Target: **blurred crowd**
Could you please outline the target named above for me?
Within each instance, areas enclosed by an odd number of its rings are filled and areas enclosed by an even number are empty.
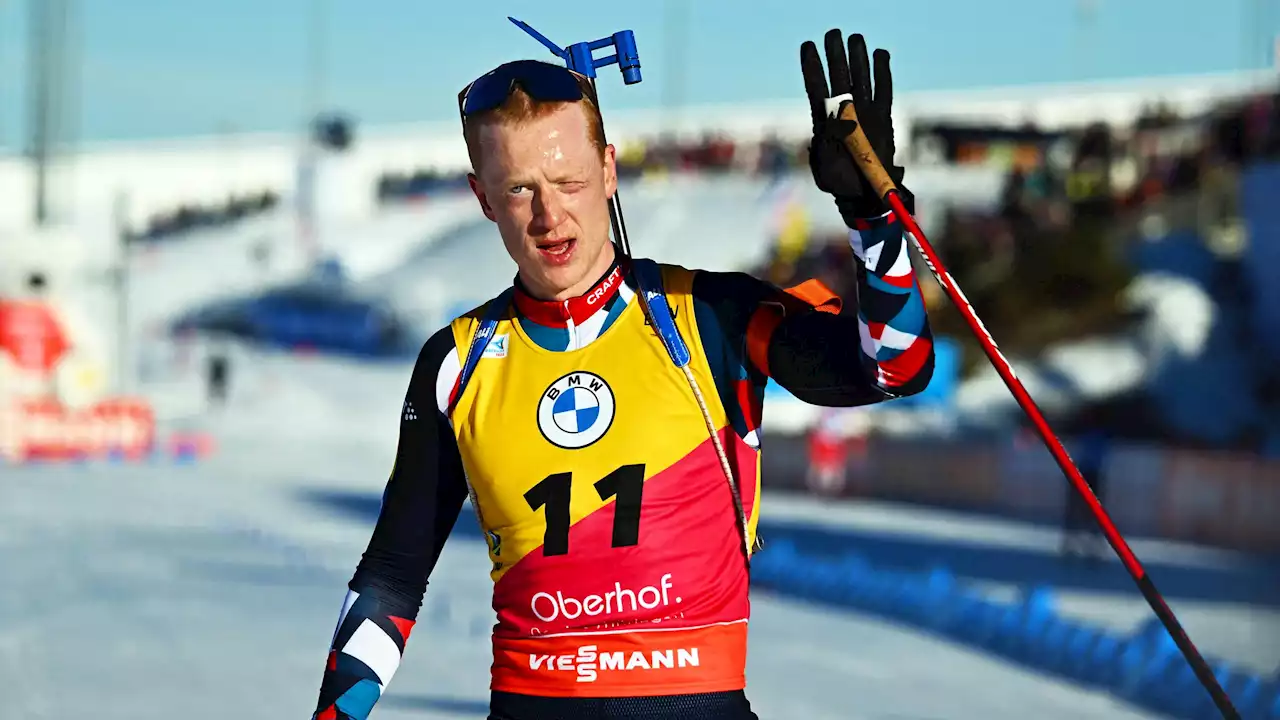
[[[1184,230],[1194,231],[1225,260],[1237,254],[1243,241],[1237,187],[1240,168],[1248,162],[1280,158],[1280,94],[1253,97],[1182,118],[1164,107],[1153,107],[1128,128],[1098,124],[1067,131],[1043,131],[1031,126],[1016,128],[930,124],[914,126],[911,163],[995,164],[1008,170],[1002,195],[995,209],[977,212],[938,207],[946,215],[942,230],[930,238],[989,326],[1011,347],[1039,348],[1052,341],[1104,330],[1124,319],[1117,296],[1135,272],[1127,249],[1133,240]],[[795,241],[779,242],[769,262],[755,272],[783,285],[838,270],[848,277],[828,279],[834,286],[849,287],[852,266],[832,256],[844,256],[844,237],[812,237],[798,253]],[[959,318],[944,313],[939,322],[965,336]]]
[[[1200,248],[1192,257],[1191,273],[1205,279],[1204,288],[1223,317],[1238,319],[1256,314],[1242,267],[1247,238],[1240,200],[1241,171],[1248,164],[1280,160],[1280,93],[1252,97],[1210,108],[1193,116],[1181,116],[1164,107],[1152,107],[1127,128],[1098,124],[1062,131],[1045,131],[1032,126],[1014,128],[940,124],[914,126],[909,166],[934,163],[995,165],[1008,173],[996,206],[981,211],[930,207],[946,216],[930,238],[975,309],[1006,352],[1035,356],[1054,343],[1134,331],[1144,318],[1125,294],[1137,275],[1171,268],[1152,264],[1153,249],[1175,238]],[[798,238],[779,235],[769,261],[752,271],[784,286],[815,276],[842,293],[851,291],[855,280],[844,236]],[[966,370],[986,361],[963,319],[928,279],[923,283],[935,331],[962,341]],[[1280,419],[1280,373],[1262,366],[1259,378],[1249,380],[1245,390]],[[1160,435],[1160,419],[1128,409],[1111,419],[1127,433]],[[1231,340],[1249,353],[1247,329]],[[1241,437],[1241,447],[1257,444],[1248,437]]]
[[[125,240],[131,242],[168,240],[178,238],[192,231],[220,228],[260,215],[276,207],[279,203],[279,197],[275,192],[267,190],[247,195],[229,197],[222,203],[203,205],[184,204],[166,212],[159,213],[149,218],[144,227],[138,229],[128,228],[124,230]]]
[[[635,177],[646,173],[685,172],[719,173],[728,172],[761,175],[779,175],[790,171],[808,161],[806,143],[783,140],[775,135],[770,135],[758,142],[737,142],[721,133],[707,133],[695,142],[683,142],[672,136],[662,136],[652,139],[638,139],[619,148],[619,175],[626,177]]]

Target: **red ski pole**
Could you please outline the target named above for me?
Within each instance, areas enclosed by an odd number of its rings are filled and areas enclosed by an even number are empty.
[[[861,170],[909,234],[933,274],[982,346],[985,353],[1034,426],[1044,443],[1075,490],[1084,500],[1108,541],[1156,615],[1168,632],[1225,720],[1240,720],[1239,714],[1212,671],[1115,525],[1032,399],[969,302],[941,261],[913,217],[906,209],[894,183],[875,154],[862,128],[859,124],[845,140],[845,144]],[[852,103],[844,103],[840,115],[845,120],[858,120]]]

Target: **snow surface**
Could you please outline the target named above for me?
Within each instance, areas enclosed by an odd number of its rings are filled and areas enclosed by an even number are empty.
[[[337,512],[323,498],[353,494],[376,499],[389,467],[405,368],[360,369],[324,360],[299,361],[277,356],[260,365],[297,366],[276,393],[239,401],[211,422],[221,438],[219,453],[198,465],[4,467],[0,493],[0,557],[5,557],[6,591],[0,594],[0,686],[5,688],[5,715],[27,719],[259,718],[304,717],[311,711],[346,581],[368,539],[369,520]],[[761,594],[755,597],[748,690],[761,718],[975,718],[1143,718],[1104,695],[1084,691],[931,637],[855,614],[833,613]],[[482,718],[487,697],[489,586],[483,544],[463,534],[450,543],[436,572],[405,660],[375,718]],[[329,378],[348,379],[336,393]],[[464,509],[459,523],[474,522]]]
[[[400,404],[409,368],[403,365],[368,366],[342,360],[240,351],[233,369],[233,403],[206,416],[204,425],[218,437],[218,453],[197,465],[3,467],[0,485],[0,557],[5,558],[7,589],[0,596],[0,687],[6,688],[6,716],[49,720],[83,716],[114,720],[154,718],[305,717],[313,707],[326,651],[345,585],[368,539],[370,518],[345,512],[333,497],[375,504],[393,457]],[[825,610],[758,593],[754,599],[748,691],[761,718],[902,719],[1108,718],[1150,718],[1112,699],[873,617]],[[431,585],[403,666],[374,716],[386,718],[483,718],[487,691],[490,587],[483,544],[461,533],[446,549]],[[794,517],[797,503],[765,496],[766,519]],[[465,508],[458,522],[473,522]]]

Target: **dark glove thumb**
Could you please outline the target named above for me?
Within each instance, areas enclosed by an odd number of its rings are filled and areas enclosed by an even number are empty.
[[[841,119],[832,119],[827,121],[825,129],[827,135],[843,144],[844,139],[854,132],[858,125],[857,121]]]

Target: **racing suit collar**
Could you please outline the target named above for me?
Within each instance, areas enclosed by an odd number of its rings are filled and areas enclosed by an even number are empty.
[[[548,327],[561,327],[580,326],[598,312],[604,310],[618,293],[623,283],[623,269],[617,259],[589,290],[581,295],[561,301],[551,301],[541,300],[531,295],[517,277],[514,282],[514,304],[521,315],[534,323]]]

